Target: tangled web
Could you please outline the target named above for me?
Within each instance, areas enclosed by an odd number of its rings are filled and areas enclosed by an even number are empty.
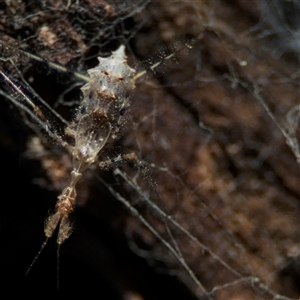
[[[110,171],[101,171],[96,166],[87,171],[77,189],[77,213],[72,236],[61,246],[60,288],[73,290],[88,288],[98,290],[102,298],[119,299],[298,299],[300,275],[299,262],[299,196],[300,131],[299,64],[300,1],[237,1],[233,2],[215,1],[97,1],[81,1],[40,1],[7,1],[1,5],[0,36],[1,43],[12,45],[12,53],[1,53],[0,66],[27,90],[31,85],[35,92],[69,122],[75,114],[83,82],[70,73],[54,71],[19,55],[18,48],[30,49],[48,61],[55,61],[77,72],[83,73],[97,64],[97,56],[108,56],[122,44],[126,46],[128,64],[139,71],[150,67],[169,51],[168,46],[190,39],[194,40],[192,49],[178,53],[176,60],[138,79],[122,136],[106,154],[107,159],[134,151],[142,163],[115,164]],[[25,279],[24,272],[43,240],[43,220],[49,207],[53,207],[57,196],[68,183],[72,162],[69,153],[44,136],[45,128],[35,123],[30,116],[11,104],[15,98],[1,81],[1,150],[6,177],[2,183],[5,201],[1,219],[1,233],[6,243],[2,250],[7,283],[14,285],[16,281],[29,289],[41,285],[48,289],[55,288],[55,240],[47,246]]]

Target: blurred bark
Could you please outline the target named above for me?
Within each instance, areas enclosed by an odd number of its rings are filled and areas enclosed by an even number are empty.
[[[113,185],[139,209],[156,230],[172,243],[164,221],[142,203],[138,203],[139,195],[127,182],[110,173],[87,173],[80,187],[78,213],[73,234],[63,246],[61,256],[61,288],[75,290],[90,289],[99,291],[99,296],[108,299],[207,299],[209,292],[215,289],[211,299],[272,299],[277,294],[298,299],[300,274],[299,263],[299,198],[300,194],[299,165],[296,157],[299,153],[299,42],[299,20],[300,5],[298,1],[286,1],[276,4],[265,1],[237,1],[153,1],[144,7],[145,1],[136,1],[135,5],[114,1],[86,1],[80,6],[64,6],[58,1],[44,1],[42,5],[14,1],[0,5],[2,20],[0,24],[1,40],[33,50],[50,60],[73,66],[80,70],[89,68],[95,60],[83,58],[108,53],[120,43],[126,44],[130,63],[136,58],[142,62],[162,48],[193,39],[193,49],[179,52],[177,61],[169,63],[159,76],[147,76],[138,82],[131,109],[126,133],[118,145],[119,149],[135,150],[141,158],[149,163],[149,172],[143,177],[139,172],[136,183],[147,195],[201,242],[206,248],[201,247],[171,224],[167,223],[185,260],[205,288],[206,292],[199,288],[161,243],[98,182],[97,175]],[[56,197],[67,181],[70,167],[70,160],[63,150],[48,142],[41,154],[34,156],[34,149],[28,149],[28,140],[31,134],[15,116],[16,112],[2,99],[1,104],[1,151],[4,162],[3,201],[1,236],[6,243],[2,248],[7,283],[31,289],[40,285],[47,289],[55,287],[55,241],[51,241],[26,279],[22,277],[43,239],[42,223],[48,209],[54,206]],[[49,102],[56,100],[61,88],[53,85],[54,76],[38,75],[25,66],[23,70],[27,77],[34,76],[37,88]],[[134,255],[128,248],[127,242],[140,254],[146,259]],[[280,128],[286,132],[294,144],[289,146]],[[130,176],[135,173],[129,165],[122,168]],[[259,277],[259,283],[245,279]],[[221,260],[215,259],[210,252],[214,252]],[[225,283],[238,282],[222,288]],[[158,52],[152,61],[161,57]]]

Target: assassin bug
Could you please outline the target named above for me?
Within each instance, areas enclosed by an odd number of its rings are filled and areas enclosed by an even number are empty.
[[[88,70],[88,76],[75,72],[75,76],[87,83],[81,88],[83,98],[72,121],[69,123],[60,116],[41,99],[37,99],[27,96],[26,91],[16,83],[0,67],[0,74],[17,96],[9,99],[17,106],[23,110],[42,126],[46,133],[57,141],[70,153],[73,165],[68,186],[64,188],[58,197],[54,212],[45,218],[44,231],[46,238],[39,251],[26,273],[28,273],[54,232],[58,228],[57,242],[58,246],[57,255],[59,261],[60,245],[71,235],[73,228],[70,217],[76,206],[77,185],[83,174],[91,165],[96,164],[102,169],[106,170],[119,163],[128,160],[133,161],[137,166],[142,163],[134,153],[119,155],[112,159],[101,159],[101,153],[107,144],[111,143],[120,137],[122,129],[126,122],[126,111],[130,105],[131,93],[135,86],[135,81],[148,71],[143,71],[136,74],[135,70],[127,65],[124,45],[122,45],[107,58],[98,57],[99,63],[97,67]],[[172,52],[148,68],[152,71],[165,61],[174,57],[177,52]],[[19,49],[21,54],[38,61],[44,61],[37,56]],[[13,53],[17,50],[3,43],[3,53],[8,52]],[[46,62],[51,67],[63,71],[68,71],[65,67],[52,63]]]

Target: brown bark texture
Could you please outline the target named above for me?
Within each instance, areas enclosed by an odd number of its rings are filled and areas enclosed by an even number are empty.
[[[2,45],[11,45],[10,52],[0,50],[0,68],[26,90],[31,86],[57,112],[70,121],[81,98],[80,88],[83,84],[71,74],[74,70],[84,73],[97,64],[97,56],[108,56],[123,43],[126,47],[129,65],[139,71],[148,70],[147,74],[137,80],[122,137],[99,156],[99,161],[134,151],[141,161],[114,165],[110,171],[100,171],[96,164],[86,172],[78,186],[77,209],[74,215],[74,232],[60,248],[60,291],[94,291],[100,299],[198,299],[233,300],[300,299],[300,232],[299,225],[300,203],[300,92],[299,88],[300,34],[300,1],[236,0],[128,1],[110,0],[60,1],[52,0],[36,1],[8,0],[0,2],[0,40]],[[44,240],[43,223],[49,209],[54,208],[57,197],[69,181],[72,162],[70,155],[59,143],[48,138],[43,127],[35,123],[33,118],[13,103],[9,96],[24,104],[22,97],[15,95],[2,77],[0,84],[0,148],[2,159],[1,259],[3,287],[21,287],[28,292],[39,288],[43,293],[56,288],[56,238],[50,240],[26,277],[25,272]],[[45,59],[66,66],[70,72],[58,72],[21,54],[18,49],[29,50]],[[162,60],[161,65],[152,71],[150,66]],[[168,60],[162,59],[175,52],[175,56]]]

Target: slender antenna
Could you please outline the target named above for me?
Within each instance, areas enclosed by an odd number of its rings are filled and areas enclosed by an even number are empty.
[[[153,71],[162,64],[167,61],[171,59],[177,55],[177,54],[185,49],[190,49],[193,47],[194,41],[195,40],[191,40],[191,41],[186,43],[181,47],[179,49],[175,50],[170,54],[162,57],[159,61],[147,68],[147,69],[140,72],[134,76],[131,80],[131,81],[134,85],[137,80],[138,79],[143,76],[150,71]]]
[[[25,276],[27,276],[32,267],[40,255],[47,243],[49,238],[47,236],[45,240],[43,243],[40,248],[40,249],[32,262],[27,270],[25,274]]]
[[[136,81],[136,80],[146,74],[149,70],[152,71],[164,62],[170,59],[175,56],[176,53],[173,53],[165,57],[161,60],[150,67],[146,70],[142,71],[134,76],[131,80],[134,84]]]
[[[20,50],[21,53],[26,56],[30,59],[43,63],[49,66],[49,67],[61,72],[71,72],[71,70],[57,63],[51,62],[45,60],[39,56],[23,50]],[[89,76],[76,71],[72,71],[73,75],[79,79],[84,81],[86,82],[90,82],[90,78]]]
[[[24,50],[9,45],[0,40],[0,60],[4,60],[5,61],[9,59],[12,55],[15,56],[20,56],[26,57],[30,60],[38,61],[39,62],[46,65],[55,70],[61,72],[72,72],[73,76],[77,78],[86,82],[90,82],[90,77],[87,75],[80,73],[81,72],[72,71],[66,67],[58,63],[50,62],[46,60],[39,56]]]

